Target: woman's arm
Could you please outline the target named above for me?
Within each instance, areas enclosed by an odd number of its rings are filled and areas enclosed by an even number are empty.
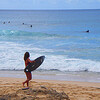
[[[36,62],[33,60],[32,62],[28,57],[28,61],[31,63]]]

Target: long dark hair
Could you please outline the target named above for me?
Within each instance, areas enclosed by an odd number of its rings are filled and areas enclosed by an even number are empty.
[[[28,57],[30,57],[29,51],[28,53],[27,51],[24,55],[24,61],[26,61]]]

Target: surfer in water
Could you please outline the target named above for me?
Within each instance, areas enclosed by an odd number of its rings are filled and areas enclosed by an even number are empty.
[[[29,82],[32,78],[32,76],[31,71],[28,71],[24,70],[24,71],[26,75],[27,79],[24,83],[23,81],[23,86],[24,88],[24,84],[27,83],[27,87],[29,88]],[[29,58],[30,56],[29,52],[26,52],[24,55],[25,67],[30,63],[35,62],[34,59],[32,62]]]

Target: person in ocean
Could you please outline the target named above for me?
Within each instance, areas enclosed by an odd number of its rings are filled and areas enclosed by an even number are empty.
[[[32,78],[32,76],[31,71],[26,71],[24,68],[25,75],[26,73],[27,80],[21,84],[23,84],[23,88],[24,86],[24,84],[27,83],[27,88],[29,88],[29,82]],[[32,62],[29,58],[30,56],[29,52],[26,52],[24,55],[25,67],[26,69],[26,67],[29,63],[36,62],[33,60]]]
[[[88,30],[85,32],[89,33],[89,30]]]

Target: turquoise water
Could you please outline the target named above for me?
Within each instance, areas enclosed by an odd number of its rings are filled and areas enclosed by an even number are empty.
[[[57,70],[65,72],[68,71],[79,71],[100,72],[100,10],[56,10],[50,11],[52,10],[46,11],[6,11],[2,10],[1,12],[0,10],[0,69],[4,69],[7,70],[9,69],[14,70],[12,69],[19,70],[24,69],[24,65],[23,56],[26,51],[29,51],[31,55],[31,59],[35,59],[39,56],[43,55],[47,56],[44,62],[39,68],[39,70]],[[89,34],[85,31],[90,30]]]

